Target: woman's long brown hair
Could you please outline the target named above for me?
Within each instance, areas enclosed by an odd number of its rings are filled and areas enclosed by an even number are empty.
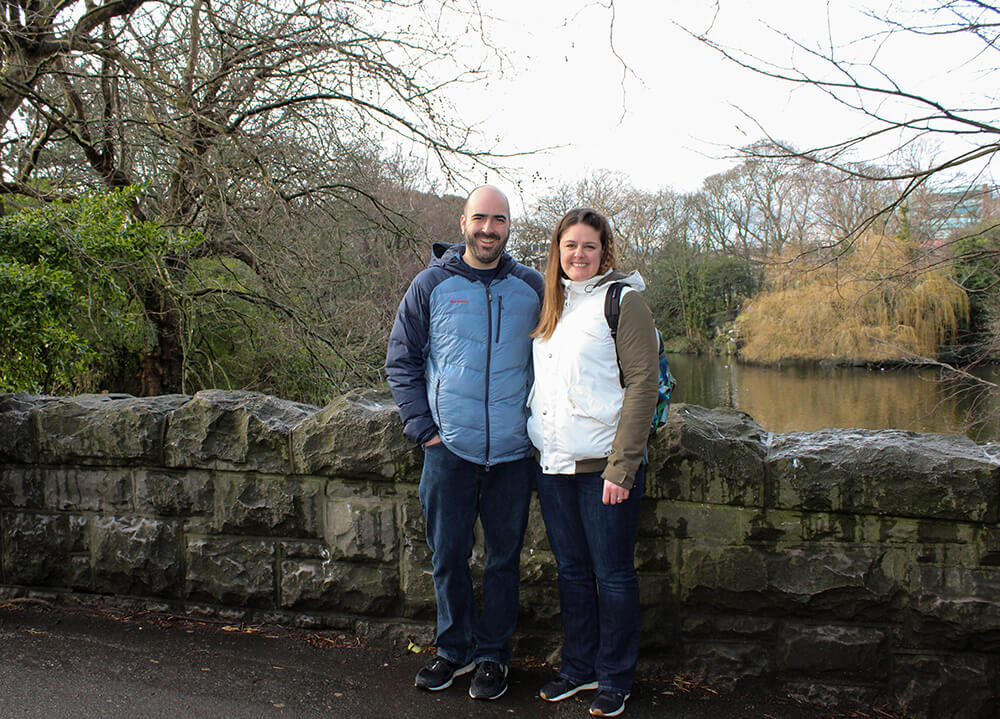
[[[538,325],[531,334],[532,337],[550,338],[561,316],[565,299],[564,289],[562,280],[567,277],[560,265],[559,243],[562,235],[572,226],[583,223],[596,230],[601,237],[602,253],[598,274],[603,274],[615,266],[615,252],[612,229],[606,218],[595,210],[588,208],[576,208],[566,213],[557,225],[551,237],[545,272],[545,292]]]

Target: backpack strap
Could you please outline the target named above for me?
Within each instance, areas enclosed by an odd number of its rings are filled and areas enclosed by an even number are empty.
[[[616,341],[617,337],[618,322],[620,314],[620,307],[621,297],[625,284],[621,282],[612,282],[606,292],[604,309],[605,317],[611,333],[612,339]]]
[[[620,315],[620,310],[621,296],[626,283],[616,282],[611,283],[606,293],[605,299],[604,310],[606,321],[608,325],[612,339],[615,344],[616,355],[619,371],[619,380],[622,387],[625,387],[623,372],[620,361],[617,357],[617,336],[618,322]]]

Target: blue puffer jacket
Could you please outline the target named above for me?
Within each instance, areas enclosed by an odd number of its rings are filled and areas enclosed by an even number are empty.
[[[408,438],[421,445],[438,433],[449,451],[469,461],[486,466],[528,457],[534,450],[526,432],[527,394],[532,382],[531,341],[529,334],[537,324],[544,284],[540,274],[502,253],[495,278],[486,288],[461,258],[465,245],[435,244],[430,266],[416,276],[400,304],[389,339],[385,371]]]

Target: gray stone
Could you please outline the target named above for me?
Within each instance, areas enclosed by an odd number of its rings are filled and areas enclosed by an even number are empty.
[[[0,393],[0,462],[27,463],[37,461],[37,433],[33,415],[37,408],[51,402],[57,401],[57,398],[23,393]]]
[[[294,537],[323,537],[323,485],[318,480],[264,476],[248,473],[219,473],[215,477],[213,526],[217,532],[231,534]]]
[[[290,609],[328,612],[333,611],[346,612],[364,615],[386,615],[399,603],[399,584],[395,568],[382,565],[375,566],[350,562],[338,562],[331,558],[319,559],[300,558],[284,560],[281,564],[281,606]]]
[[[332,499],[326,502],[325,538],[336,560],[355,560],[394,561],[398,555],[396,547],[397,533],[395,514],[395,503],[378,498]]]
[[[92,547],[94,580],[94,590],[101,593],[172,598],[179,598],[182,578],[181,550],[179,533],[173,523],[142,518],[98,517],[92,521]]]
[[[317,411],[316,407],[279,399],[258,393],[242,391],[202,390],[173,413],[167,431],[165,447],[165,464],[171,467],[191,467],[253,471],[268,473],[289,473],[291,469],[289,450],[289,435],[293,427]]]
[[[765,474],[764,467],[765,445],[769,435],[744,412],[725,408],[707,409],[693,405],[680,404],[672,408],[668,424],[658,432],[650,449],[647,497],[748,506],[763,506],[765,499]]]
[[[766,465],[778,484],[778,506],[789,508],[970,521],[997,522],[1000,517],[1000,463],[969,439],[952,435],[934,435],[892,430],[821,430],[816,432],[776,435],[769,449]]]
[[[776,664],[778,672],[819,677],[832,674],[840,678],[849,677],[864,678],[870,682],[887,679],[891,665],[887,634],[878,628],[826,624],[821,625],[790,622],[784,625],[779,633],[776,654]]]
[[[0,518],[3,576],[6,584],[40,587],[67,588],[79,586],[80,579],[73,565],[74,557],[88,552],[86,519],[64,514],[6,513]]]
[[[153,469],[136,469],[133,473],[135,510],[140,514],[158,516],[177,516],[206,515],[212,512],[214,504],[214,485],[209,472],[194,470],[180,471]]]
[[[402,613],[406,617],[431,619],[435,617],[436,609],[430,550],[423,541],[404,537],[399,562],[400,591],[403,604]]]
[[[44,505],[50,509],[72,511],[86,511],[116,513],[126,512],[131,509],[132,491],[132,471],[126,468],[68,467],[66,468],[46,468],[41,471],[44,487]]]
[[[33,509],[43,509],[45,505],[44,481],[42,477],[42,471],[34,467],[10,466],[0,466],[0,508]]]
[[[969,646],[981,651],[1000,652],[1000,567],[919,566],[918,575],[919,586],[912,607],[919,634],[927,635],[922,641],[927,641],[932,637],[938,646],[961,648]]]
[[[522,552],[520,566],[521,574],[520,597],[520,620],[530,626],[561,629],[556,563],[551,551],[524,548]]]
[[[396,406],[388,392],[358,391],[341,396],[294,428],[291,441],[295,471],[299,473],[359,477],[404,481],[418,481],[423,453],[404,437]]]
[[[996,690],[998,678],[998,658],[994,655],[958,655],[951,653],[929,654],[897,655],[893,671],[892,692],[895,704],[906,716],[916,719],[994,719],[1000,712],[1000,705]]]
[[[162,461],[162,438],[169,414],[189,400],[188,396],[176,395],[142,398],[116,394],[97,394],[63,398],[39,404],[33,414],[37,427],[37,445],[40,458],[47,463],[111,464],[115,463],[136,464],[142,462],[158,464]]]
[[[189,539],[187,545],[187,571],[185,593],[186,598],[197,601],[206,601],[238,607],[274,608],[276,604],[275,589],[275,547],[273,541],[263,540],[206,537]]]
[[[693,680],[710,684],[714,688],[731,690],[746,680],[761,680],[774,675],[774,665],[768,646],[753,642],[736,642],[716,641],[714,642],[690,642],[685,644],[683,664],[681,670],[683,675]]]

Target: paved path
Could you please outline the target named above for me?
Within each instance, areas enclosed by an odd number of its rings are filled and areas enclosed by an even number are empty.
[[[462,677],[447,691],[431,693],[414,689],[412,679],[426,657],[386,643],[376,647],[332,631],[316,632],[274,627],[237,627],[153,614],[121,616],[108,611],[0,600],[0,719],[126,719],[254,719],[276,717],[326,717],[452,719],[459,717],[547,719],[588,718],[589,699],[575,698],[553,705],[537,699],[537,688],[549,677],[549,670],[516,663],[511,668],[509,692],[494,702],[473,701],[467,694],[469,677]],[[624,716],[633,719],[825,719],[844,715],[774,698],[678,691],[674,686],[640,682]]]

